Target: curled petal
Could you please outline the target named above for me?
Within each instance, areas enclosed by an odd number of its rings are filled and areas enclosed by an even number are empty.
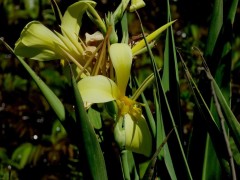
[[[128,114],[127,113],[124,117],[125,122],[124,127],[125,125],[126,143],[126,149],[130,150],[137,153],[142,154],[149,157],[151,155],[152,147],[152,137],[146,121],[144,117],[142,115],[141,118],[136,121],[132,119],[132,117]]]
[[[61,27],[67,32],[71,32],[72,35],[77,41],[78,37],[79,31],[81,27],[82,23],[82,19],[83,15],[89,7],[90,6],[91,6],[95,7],[96,3],[97,2],[86,0],[88,1],[80,1],[73,4],[69,6],[64,14],[63,18],[62,19]],[[63,31],[62,33],[64,34],[65,32]]]
[[[25,27],[21,33],[21,35],[17,42],[16,41],[14,51],[16,55],[17,55],[34,59],[39,60],[47,60],[60,59],[59,55],[56,50],[56,44],[58,44],[63,45],[59,38],[50,30],[38,21],[33,21],[29,23],[25,26]]]
[[[131,67],[132,63],[132,54],[131,49],[127,44],[121,43],[115,43],[110,46],[110,51],[109,51],[113,66],[115,70],[116,74],[117,85],[120,91],[121,95],[122,96],[126,95],[125,94],[127,84],[129,80]]]
[[[78,82],[78,86],[79,90],[84,102],[93,103],[102,103],[114,100],[118,98],[119,96],[119,90],[116,84],[110,79],[106,78],[107,77],[100,75],[96,75],[98,76],[88,76],[84,78]]]

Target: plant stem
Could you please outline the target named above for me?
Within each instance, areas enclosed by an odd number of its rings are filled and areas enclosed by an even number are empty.
[[[130,180],[130,175],[128,163],[127,150],[122,150],[121,153],[121,162],[123,171],[124,177],[125,180]]]

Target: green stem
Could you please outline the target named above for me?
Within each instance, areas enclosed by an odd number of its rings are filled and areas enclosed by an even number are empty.
[[[125,180],[130,180],[130,175],[128,163],[127,150],[122,150],[121,153],[121,162],[123,171],[124,177]]]

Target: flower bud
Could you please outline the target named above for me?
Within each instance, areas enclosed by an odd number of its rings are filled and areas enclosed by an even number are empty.
[[[151,155],[152,149],[152,137],[146,121],[144,117],[142,115],[140,119],[136,120],[138,121],[132,119],[131,115],[129,114],[125,114],[124,116],[120,116],[120,117],[114,129],[114,134],[115,140],[118,144],[121,150],[126,149],[136,153],[142,154],[148,157]]]
[[[142,0],[132,0],[131,3],[130,10],[128,11],[132,12],[141,8],[145,6],[146,5],[144,1]]]

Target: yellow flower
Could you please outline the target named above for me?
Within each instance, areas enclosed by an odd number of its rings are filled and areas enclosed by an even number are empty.
[[[120,43],[110,45],[109,53],[115,72],[116,78],[115,82],[107,77],[101,75],[93,76],[86,77],[78,82],[78,86],[79,90],[84,102],[91,103],[102,103],[111,101],[115,100],[117,102],[119,110],[119,117],[118,121],[116,125],[117,130],[122,131],[119,134],[120,137],[116,137],[125,148],[134,152],[142,154],[148,156],[151,154],[152,144],[152,139],[151,134],[146,121],[142,115],[141,110],[138,103],[133,100],[129,98],[125,95],[127,85],[129,80],[131,67],[132,63],[132,52],[130,47],[126,44]],[[125,137],[122,138],[123,133]],[[121,127],[125,127],[122,130]]]
[[[33,21],[27,24],[21,33],[21,36],[15,44],[14,50],[15,54],[20,56],[42,61],[49,60],[53,60],[60,59],[69,60],[73,62],[81,69],[85,62],[83,55],[84,50],[80,42],[78,36],[81,25],[81,20],[83,15],[89,7],[97,5],[94,1],[80,1],[69,6],[62,19],[61,26],[61,34],[56,31],[53,32],[41,23],[37,21]]]
[[[17,55],[30,58],[37,60],[50,60],[61,59],[61,58],[65,59],[69,59],[68,56],[72,56],[72,58],[77,59],[77,57],[81,57],[83,50],[80,43],[75,39],[77,38],[73,38],[73,42],[66,36],[56,32],[53,32],[46,27],[41,23],[37,21],[33,21],[29,23],[28,23],[23,30],[20,37],[17,42],[16,42],[14,51]],[[74,43],[78,45],[74,47]]]

